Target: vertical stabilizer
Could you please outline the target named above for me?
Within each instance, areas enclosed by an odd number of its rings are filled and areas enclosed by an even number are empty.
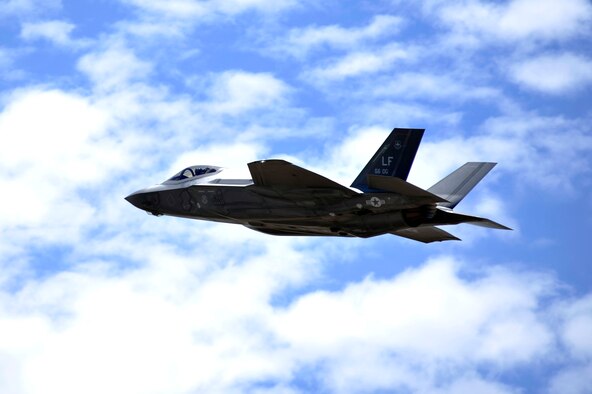
[[[424,132],[424,129],[409,129],[395,128],[381,146],[354,181],[351,186],[363,191],[369,191],[367,175],[372,175],[391,176],[406,180]]]
[[[428,189],[429,192],[441,197],[449,202],[439,204],[443,207],[454,208],[475,186],[496,164],[487,162],[468,162]]]

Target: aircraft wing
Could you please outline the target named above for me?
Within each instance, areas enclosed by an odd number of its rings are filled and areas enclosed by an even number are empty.
[[[273,159],[253,162],[249,163],[248,166],[255,186],[276,187],[294,189],[318,188],[335,189],[345,192],[348,195],[357,195],[356,192],[348,188],[318,174],[295,165],[286,161]]]
[[[430,192],[420,188],[410,183],[395,177],[375,175],[368,175],[368,184],[371,188],[399,194],[410,197],[414,197],[423,198],[433,203],[443,203],[448,202],[447,200]]]
[[[437,227],[431,226],[427,226],[423,227],[409,228],[392,232],[390,233],[392,234],[425,243],[437,242],[451,240],[460,240],[460,239],[445,231]]]

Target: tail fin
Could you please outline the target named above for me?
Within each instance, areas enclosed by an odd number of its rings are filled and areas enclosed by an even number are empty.
[[[424,132],[424,129],[407,129],[395,128],[350,186],[366,192],[371,189],[368,185],[367,175],[374,175],[391,176],[406,180]]]
[[[450,209],[454,208],[475,186],[497,163],[479,162],[468,162],[426,190],[449,201],[449,202],[439,204]]]

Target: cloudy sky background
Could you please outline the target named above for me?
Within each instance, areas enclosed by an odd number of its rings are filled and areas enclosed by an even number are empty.
[[[0,0],[0,393],[303,393],[592,393],[591,167],[592,163],[592,5],[588,0],[424,1],[194,0]],[[148,216],[122,199],[132,191],[160,182],[187,165],[210,164],[239,168],[256,159],[284,158],[348,185],[394,126],[427,128],[409,180],[426,188],[467,160],[494,161],[500,163],[456,210],[489,217],[516,229],[509,233],[464,225],[447,229],[464,241],[426,245],[389,235],[367,240],[278,238],[230,225]]]

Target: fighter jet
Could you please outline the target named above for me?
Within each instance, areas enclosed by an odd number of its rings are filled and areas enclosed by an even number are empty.
[[[282,160],[264,160],[248,163],[251,179],[238,179],[223,167],[208,165],[198,165],[185,168],[161,184],[140,190],[125,197],[131,204],[156,216],[164,215],[228,223],[240,224],[250,229],[270,235],[297,236],[331,236],[368,238],[384,234],[391,234],[426,243],[460,239],[436,226],[465,223],[497,229],[510,229],[486,218],[453,212],[455,207],[496,164],[488,162],[468,162],[426,190],[406,181],[425,129],[395,128],[349,187],[344,186],[316,173]]]

